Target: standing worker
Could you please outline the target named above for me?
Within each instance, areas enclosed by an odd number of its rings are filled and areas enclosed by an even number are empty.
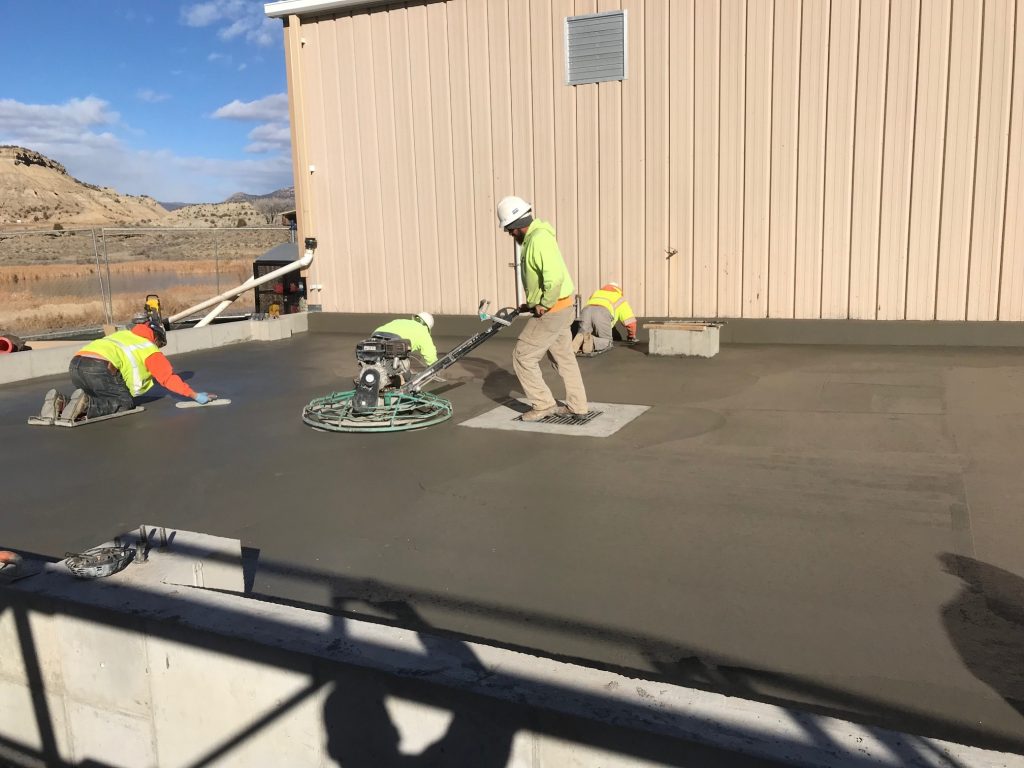
[[[627,343],[634,345],[637,341],[637,320],[628,301],[624,298],[620,284],[610,281],[592,295],[582,310],[579,332],[574,340],[573,347],[575,352],[586,354],[598,354],[611,348],[613,327],[619,324],[623,325],[627,332]]]
[[[432,365],[438,358],[436,348],[431,336],[434,320],[433,316],[428,312],[423,311],[409,319],[402,318],[393,320],[378,328],[374,331],[373,336],[385,338],[402,338],[410,342],[412,352],[419,354],[427,365]]]
[[[522,416],[523,421],[536,422],[550,415],[585,415],[588,411],[587,397],[577,362],[572,350],[571,325],[573,321],[574,285],[564,262],[552,226],[546,222],[532,218],[532,205],[518,197],[510,196],[502,199],[497,206],[498,224],[522,246],[520,272],[526,295],[526,304],[520,309],[534,314],[519,337],[513,353],[514,370],[532,409]],[[565,386],[565,407],[559,407],[543,378],[540,368],[540,361],[547,353]]]
[[[88,344],[72,358],[69,368],[72,384],[77,388],[68,401],[56,388],[48,392],[40,415],[42,419],[74,422],[131,410],[136,407],[134,398],[148,391],[155,382],[174,393],[193,400],[202,405],[217,397],[204,392],[195,392],[175,373],[169,361],[159,350],[167,342],[166,329],[159,315],[149,314],[129,330],[119,331]]]

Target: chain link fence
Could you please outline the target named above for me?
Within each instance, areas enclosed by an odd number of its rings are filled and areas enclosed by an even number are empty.
[[[140,310],[147,294],[158,294],[167,316],[236,286],[252,275],[252,261],[273,247],[293,240],[293,231],[285,227],[239,228],[114,228],[0,232],[0,331],[29,339],[129,322]],[[253,292],[248,292],[235,301],[228,314],[250,313],[254,307]]]

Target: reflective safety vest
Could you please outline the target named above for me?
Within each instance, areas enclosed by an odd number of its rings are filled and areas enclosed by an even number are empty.
[[[410,319],[395,319],[376,329],[373,333],[392,333],[409,341],[413,352],[422,355],[425,363],[431,365],[438,360],[436,348],[432,340],[429,329],[420,322]]]
[[[588,301],[587,305],[600,306],[608,310],[612,317],[612,324],[628,324],[636,319],[631,307],[619,290],[611,290],[603,288],[594,292]]]
[[[137,396],[149,390],[154,384],[153,378],[146,366],[146,360],[159,350],[154,343],[127,330],[116,332],[101,339],[91,342],[79,352],[101,356],[114,364],[132,395]]]

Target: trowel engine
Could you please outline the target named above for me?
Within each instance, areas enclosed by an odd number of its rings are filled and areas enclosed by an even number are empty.
[[[359,373],[355,380],[355,394],[353,398],[353,411],[357,413],[366,413],[377,407],[380,394],[389,390],[401,388],[405,383],[411,372],[409,357],[411,350],[411,343],[405,338],[388,338],[381,336],[375,336],[359,342],[356,346],[356,356],[359,367]]]

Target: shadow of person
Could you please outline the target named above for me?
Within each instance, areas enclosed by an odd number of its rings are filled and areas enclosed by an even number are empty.
[[[338,676],[324,706],[324,722],[328,755],[343,768],[454,768],[464,766],[479,768],[498,768],[508,765],[514,736],[520,727],[514,707],[503,702],[433,682],[351,666]],[[425,654],[412,674],[430,677],[456,664],[458,675],[474,674],[483,680],[488,674],[467,644],[423,632],[429,627],[408,604],[400,601],[374,604],[383,612],[391,615],[404,626],[417,632]],[[416,754],[401,750],[401,734],[386,706],[389,698],[416,702],[450,714],[450,722],[442,735]],[[336,642],[345,643],[348,619],[338,615],[335,620]]]
[[[946,553],[939,556],[944,571],[962,579],[962,589],[942,610],[943,624],[954,646],[970,671],[1024,716],[1024,578],[995,566],[961,555]]]
[[[493,368],[484,378],[482,389],[484,395],[496,403],[503,405],[509,405],[510,401],[517,402],[513,396],[514,391],[522,391],[518,379],[513,372],[501,368],[493,363]]]

